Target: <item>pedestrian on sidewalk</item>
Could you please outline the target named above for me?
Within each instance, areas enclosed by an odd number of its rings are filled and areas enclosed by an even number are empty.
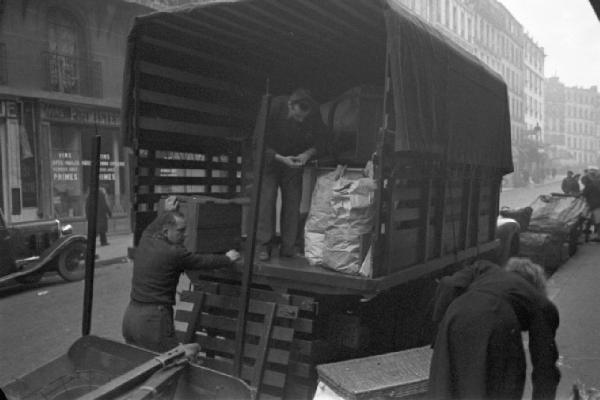
[[[241,255],[235,250],[229,250],[225,255],[201,254],[192,254],[183,245],[185,238],[186,224],[183,214],[177,211],[169,211],[159,216],[152,224],[153,232],[149,234],[142,234],[134,259],[131,298],[123,319],[122,332],[127,343],[158,352],[164,352],[178,345],[173,323],[173,306],[175,302],[176,289],[181,272],[191,269],[213,269],[225,267],[232,268]]]
[[[585,174],[581,180],[584,187],[582,193],[583,197],[585,198],[591,213],[591,217],[595,236],[592,240],[596,241],[600,240],[600,181],[596,179],[595,180],[593,175]]]
[[[104,187],[100,186],[98,189],[97,214],[96,227],[96,233],[100,238],[100,245],[105,246],[109,245],[107,239],[108,223],[108,219],[112,217],[112,213],[108,202],[106,190]],[[86,208],[86,215],[89,221],[91,211],[90,209],[91,205],[91,200],[89,194],[86,199],[85,210]]]
[[[578,195],[580,192],[580,186],[578,180],[578,176],[574,175],[573,171],[568,171],[566,176],[563,180],[561,186],[563,193],[570,195]]]
[[[431,364],[428,399],[522,399],[526,376],[526,363],[521,332],[529,331],[529,348],[533,370],[532,375],[533,399],[554,399],[561,374],[556,366],[558,354],[555,342],[555,336],[559,321],[558,309],[546,296],[544,270],[527,259],[511,258],[503,269],[488,261],[481,260],[440,281],[436,295],[433,317],[438,327]]]

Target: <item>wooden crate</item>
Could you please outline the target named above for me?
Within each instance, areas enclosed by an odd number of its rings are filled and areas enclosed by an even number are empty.
[[[187,249],[193,252],[206,253],[220,253],[225,252],[231,249],[239,249],[241,242],[241,231],[242,209],[241,205],[233,203],[216,203],[209,200],[191,197],[187,197],[181,199],[180,208],[181,212],[185,215],[187,223],[187,235],[184,243]]]

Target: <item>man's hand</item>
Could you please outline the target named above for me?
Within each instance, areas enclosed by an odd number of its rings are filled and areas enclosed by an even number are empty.
[[[310,160],[311,156],[311,154],[309,154],[306,152],[305,152],[291,158],[293,159],[301,166],[303,166]]]
[[[164,207],[165,211],[173,211],[177,210],[179,206],[179,202],[176,196],[170,196],[165,200],[165,204]]]
[[[230,249],[225,255],[233,262],[234,262],[240,259],[241,257],[239,252],[233,249]]]
[[[291,168],[299,168],[303,166],[303,164],[301,164],[297,161],[296,157],[290,156],[286,156],[276,155],[276,160]]]

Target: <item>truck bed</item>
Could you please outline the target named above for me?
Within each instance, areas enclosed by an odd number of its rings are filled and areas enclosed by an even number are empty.
[[[390,288],[419,278],[454,263],[454,258],[458,260],[476,256],[481,253],[492,250],[498,246],[498,239],[481,245],[477,249],[471,249],[435,259],[403,269],[392,274],[375,278],[343,274],[320,266],[311,266],[304,257],[297,257],[291,258],[274,256],[267,262],[255,261],[252,283],[268,285],[277,290],[284,290],[290,289],[309,292],[334,295],[351,294],[369,297]],[[215,270],[211,271],[186,271],[192,281],[205,278],[237,281],[241,279],[241,273],[228,270]]]

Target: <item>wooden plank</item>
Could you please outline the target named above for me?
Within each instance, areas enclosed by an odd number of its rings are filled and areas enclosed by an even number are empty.
[[[188,326],[183,337],[183,343],[191,343],[194,338],[199,317],[204,304],[205,295],[200,291],[195,299],[194,303],[188,323]]]
[[[232,83],[181,70],[159,65],[146,61],[140,61],[138,69],[142,73],[156,76],[192,85],[200,86],[222,91],[235,95],[235,90]]]
[[[206,169],[209,164],[214,164],[214,162],[208,161],[179,160],[172,159],[158,158],[151,160],[144,158],[138,158],[137,167],[142,168],[152,168],[175,169]],[[228,165],[225,163],[216,163],[223,166]]]
[[[215,337],[203,334],[195,334],[195,341],[200,344],[202,349],[208,350],[230,355],[232,359],[235,349],[235,343],[233,339],[231,339],[220,337]],[[267,360],[269,363],[287,365],[290,361],[290,354],[289,350],[270,347],[267,353]],[[244,357],[252,359],[256,359],[259,353],[259,349],[257,345],[246,342],[244,349]]]
[[[189,110],[197,112],[223,116],[239,115],[241,113],[245,113],[245,111],[231,109],[227,107],[207,102],[164,93],[160,93],[148,90],[140,89],[140,101],[165,106]]]
[[[200,327],[232,333],[236,333],[236,318],[232,318],[221,316],[217,316],[209,314],[201,313],[198,322]],[[273,339],[286,342],[292,341],[294,334],[294,329],[280,326],[275,326],[273,329]],[[262,334],[262,323],[248,321],[247,324],[246,335],[259,336]],[[191,318],[191,312],[186,310],[176,310],[175,317],[176,321],[188,322]]]
[[[139,129],[158,131],[169,133],[185,134],[187,135],[219,138],[224,139],[232,139],[239,135],[236,129],[228,126],[213,126],[202,124],[177,121],[146,117],[139,117]],[[173,137],[167,137],[170,141]]]
[[[212,42],[221,48],[229,48],[229,51],[239,52],[239,46],[235,46],[241,42],[255,43],[248,39],[250,38],[241,35],[237,35],[230,31],[213,26],[209,29],[211,34],[204,34],[194,30],[184,28],[179,25],[162,20],[156,19],[148,21],[151,23],[157,24],[169,29],[176,31],[184,35],[187,40],[195,37],[198,41],[207,42]],[[264,52],[258,53],[254,53],[251,51],[252,47],[248,46],[244,48],[244,53],[248,56],[257,59],[263,59],[270,64],[278,64],[285,67],[280,57],[267,56]],[[215,34],[217,31],[226,36],[233,36],[235,45],[233,45],[225,40],[220,40],[216,39]],[[197,19],[188,18],[178,15],[178,19],[190,22],[198,27]]]
[[[155,48],[161,48],[170,50],[182,54],[182,58],[188,58],[185,56],[188,56],[200,58],[212,63],[216,63],[236,71],[247,73],[260,79],[263,79],[263,71],[254,70],[241,63],[239,63],[235,60],[231,60],[189,47],[174,44],[171,42],[154,38],[147,36],[142,36],[141,43],[146,44]]]
[[[225,16],[221,16],[214,13],[205,13],[202,19],[186,17],[179,13],[178,17],[194,25],[207,29],[211,32],[219,32],[224,35],[232,37],[238,43],[246,42],[254,46],[257,42],[262,43],[271,43],[275,58],[282,59],[280,48],[287,49],[286,58],[302,61],[297,52],[304,53],[302,48],[294,47],[294,45],[285,41],[278,40],[271,35],[260,31],[247,24],[236,24],[234,21],[241,19],[249,20],[259,26],[263,25],[258,19],[250,17],[245,13],[236,11],[229,8],[223,11]],[[221,29],[221,27],[228,27],[230,28]],[[212,23],[212,21],[217,21],[217,23]],[[231,18],[232,13],[235,17]],[[307,47],[303,50],[309,50]],[[259,93],[259,97],[263,94]]]
[[[412,200],[422,200],[424,193],[423,187],[396,187],[393,192],[393,198],[395,201]]]
[[[314,298],[295,294],[289,294],[268,290],[252,288],[251,293],[251,297],[256,300],[268,301],[283,304],[287,304],[299,307],[300,310],[311,312],[316,312],[317,303]],[[239,296],[241,290],[239,285],[235,285],[218,282],[199,280],[194,283],[198,286],[198,290],[203,290],[211,293],[237,297]]]
[[[266,305],[268,309],[264,314],[263,328],[264,328],[262,335],[260,337],[258,348],[258,353],[256,357],[255,362],[253,365],[254,373],[251,382],[257,389],[260,392],[265,371],[266,361],[268,346],[272,333],[275,313],[277,304],[275,303],[261,303]]]
[[[420,219],[421,215],[421,208],[401,208],[392,212],[393,218],[394,223],[412,220],[416,220]]]
[[[238,311],[240,306],[239,298],[235,297],[207,293],[206,295],[205,303],[207,307],[211,307],[220,308],[232,311]],[[277,304],[276,311],[276,318],[295,319],[298,315],[298,307],[282,304]],[[260,314],[265,314],[271,311],[269,303],[250,299],[248,311],[249,313]],[[197,293],[202,293],[204,292],[190,291],[184,291],[181,295],[181,301],[186,302],[194,302],[198,297]]]
[[[134,184],[137,185],[147,185],[156,186],[160,185],[171,186],[210,185],[220,185],[227,186],[231,180],[235,180],[238,184],[242,181],[238,178],[233,177],[229,178],[201,177],[181,176],[136,176]]]

